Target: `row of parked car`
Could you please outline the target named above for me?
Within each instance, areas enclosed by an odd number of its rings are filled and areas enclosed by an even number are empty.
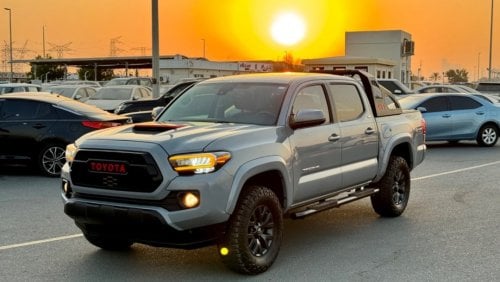
[[[64,155],[66,145],[73,142],[82,135],[94,130],[123,125],[128,123],[152,120],[152,108],[164,106],[185,89],[196,82],[196,80],[188,80],[163,90],[159,98],[153,100],[150,87],[140,85],[126,85],[121,78],[120,83],[102,87],[98,87],[81,84],[65,84],[50,86],[43,91],[40,86],[29,84],[16,84],[15,88],[27,85],[36,87],[32,89],[21,88],[6,91],[0,95],[0,164],[17,164],[33,166],[43,174],[49,176],[59,176],[61,168],[64,163]],[[5,89],[15,85],[11,84],[0,84],[0,89]]]
[[[199,80],[185,80],[170,88],[163,89],[159,98],[152,99],[150,87],[138,85],[120,85],[100,87],[94,87],[86,85],[64,85],[52,86],[51,93],[25,93],[0,95],[0,162],[34,164],[44,174],[50,176],[58,176],[64,161],[65,146],[89,131],[136,122],[152,121],[153,109],[166,106],[172,100]],[[482,146],[493,146],[497,143],[500,125],[500,111],[499,96],[485,94],[459,85],[432,85],[408,94],[395,93],[394,102],[404,109],[416,109],[421,111],[427,123],[427,141],[446,141],[454,143],[463,140],[474,140]]]

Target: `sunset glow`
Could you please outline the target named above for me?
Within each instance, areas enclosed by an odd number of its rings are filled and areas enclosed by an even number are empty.
[[[275,41],[286,46],[290,46],[300,41],[304,36],[306,27],[303,19],[296,14],[292,13],[284,13],[277,16],[272,25],[270,31],[272,36]]]
[[[337,56],[345,56],[345,33],[349,31],[403,30],[411,34],[415,44],[415,54],[412,58],[412,73],[420,71],[427,76],[434,72],[441,73],[452,68],[467,68],[471,78],[487,74],[487,67],[489,44],[489,16],[491,7],[488,1],[425,0],[421,1],[368,0],[364,1],[333,0],[233,0],[203,1],[199,0],[169,1],[159,0],[160,55],[181,54],[190,57],[202,57],[206,51],[207,59],[216,61],[259,60],[281,60],[285,53],[293,55],[294,60]],[[12,10],[12,26],[14,57],[33,58],[43,53],[42,27],[44,27],[46,52],[53,57],[57,56],[58,46],[69,44],[62,57],[103,57],[111,55],[110,49],[114,47],[118,56],[151,55],[151,1],[123,0],[43,0],[3,0],[1,5]],[[495,16],[493,50],[500,50],[500,5],[495,5]],[[0,15],[0,42],[9,42],[8,13],[4,9]],[[500,69],[500,54],[493,53],[493,69]],[[115,45],[111,47],[111,40],[117,38]],[[462,21],[467,18],[467,25]],[[6,60],[2,57],[0,63]],[[5,68],[5,62],[0,67]]]

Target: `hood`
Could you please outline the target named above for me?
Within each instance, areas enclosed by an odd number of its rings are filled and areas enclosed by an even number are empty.
[[[92,100],[90,99],[85,102],[85,103],[91,105],[93,105],[104,110],[109,111],[113,110],[119,106],[122,103],[128,100]]]
[[[169,155],[183,153],[196,152],[205,151],[209,145],[211,149],[218,150],[216,143],[223,144],[227,144],[224,140],[228,142],[230,138],[236,138],[239,140],[231,140],[229,144],[240,145],[245,142],[250,142],[258,136],[263,136],[262,131],[271,131],[276,132],[276,127],[244,124],[216,123],[204,123],[200,124],[186,123],[169,123],[147,122],[94,131],[83,136],[77,140],[77,145],[84,143],[88,140],[96,141],[101,139],[104,143],[108,144],[114,140],[125,141],[154,143],[160,145]],[[273,136],[276,134],[263,134]],[[227,150],[232,148],[221,148]]]

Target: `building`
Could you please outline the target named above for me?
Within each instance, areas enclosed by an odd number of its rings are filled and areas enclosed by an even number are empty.
[[[395,62],[389,60],[376,58],[343,56],[341,57],[333,57],[314,59],[306,59],[301,62],[304,64],[304,71],[308,72],[312,71],[333,70],[337,70],[352,69],[365,71],[370,73],[378,78],[392,78],[395,66]]]
[[[346,32],[345,37],[345,43],[346,55],[344,56],[302,60],[305,71],[318,70],[357,69],[366,71],[379,78],[395,78],[408,85],[411,77],[411,57],[414,53],[414,44],[409,33],[399,30],[393,31],[372,31]]]
[[[159,65],[160,79],[162,83],[173,84],[181,80],[189,78],[211,78],[244,73],[265,72],[269,72],[273,70],[273,63],[270,61],[250,61],[228,62],[223,62],[209,61],[204,58],[190,58],[180,55],[176,55],[172,57],[160,59]]]

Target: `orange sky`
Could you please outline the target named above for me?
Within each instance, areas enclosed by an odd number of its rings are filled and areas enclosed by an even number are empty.
[[[349,31],[382,30],[403,30],[411,34],[416,46],[415,54],[412,58],[412,70],[415,74],[421,65],[421,73],[427,76],[434,72],[442,72],[452,68],[468,69],[470,81],[477,79],[479,62],[481,76],[486,76],[489,56],[489,41],[491,0],[427,0],[411,1],[389,0],[163,0],[158,0],[160,25],[160,55],[182,54],[191,57],[203,57],[203,38],[207,58],[214,61],[237,60],[281,60],[286,52],[291,52],[295,59],[304,59],[344,55],[344,32]],[[64,57],[104,57],[110,55],[112,39],[117,39],[115,46],[120,56],[151,55],[151,0],[0,0],[2,7],[12,8],[12,31],[15,50],[21,50],[27,41],[24,59],[33,58],[43,52],[43,25],[45,29],[46,52],[53,57],[57,57],[57,46],[67,45],[69,50],[62,53]],[[284,11],[295,12],[305,19],[306,33],[302,41],[292,46],[282,46],[274,41],[270,33],[270,27],[275,16]],[[500,1],[495,4],[494,15],[493,69],[500,70],[500,47]],[[0,14],[0,50],[4,50],[9,41],[8,11],[1,9]],[[5,54],[0,53],[0,66],[5,68]],[[14,59],[21,57],[21,52],[14,51]]]

